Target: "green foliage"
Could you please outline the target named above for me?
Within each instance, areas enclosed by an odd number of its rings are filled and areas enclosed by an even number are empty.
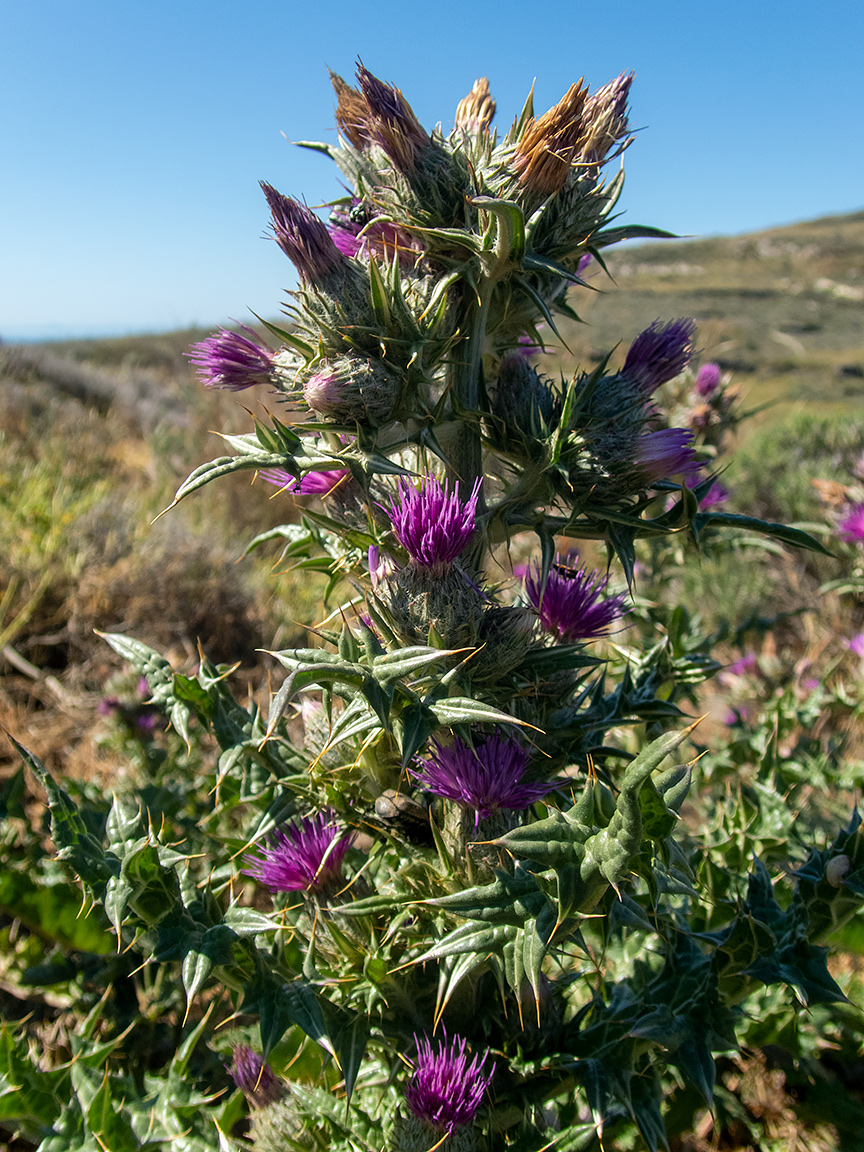
[[[431,1148],[478,1150],[666,1146],[709,1110],[760,1129],[729,1077],[742,1045],[776,1047],[797,1067],[821,1069],[821,1036],[845,1054],[860,1040],[849,1004],[860,992],[829,958],[832,941],[860,952],[864,875],[864,825],[848,804],[864,773],[849,744],[863,700],[841,657],[822,669],[823,683],[804,685],[804,664],[775,655],[780,614],[728,596],[713,612],[693,608],[694,560],[719,573],[754,555],[769,575],[793,547],[814,565],[831,564],[825,529],[786,525],[764,497],[781,450],[752,462],[752,504],[735,513],[703,507],[713,476],[688,486],[645,470],[646,436],[689,443],[674,421],[700,409],[692,377],[641,366],[675,401],[660,413],[628,375],[601,363],[555,390],[530,367],[519,369],[531,411],[507,401],[507,362],[520,338],[573,313],[564,293],[582,285],[580,257],[642,230],[612,226],[621,180],[602,182],[601,159],[627,136],[622,109],[571,91],[554,113],[534,121],[531,103],[500,143],[479,113],[449,136],[423,134],[400,95],[388,89],[387,117],[374,112],[375,85],[360,66],[362,94],[335,77],[344,139],[329,152],[352,183],[357,204],[334,204],[334,223],[356,227],[357,256],[344,259],[319,233],[282,236],[304,272],[287,327],[264,326],[283,346],[270,360],[273,386],[305,419],[255,421],[253,433],[224,435],[232,454],[198,466],[176,491],[175,502],[233,472],[275,468],[304,479],[338,469],[343,475],[290,524],[268,524],[251,543],[324,578],[327,614],[304,641],[272,651],[276,681],[268,703],[235,691],[232,667],[203,652],[192,670],[127,634],[103,637],[144,682],[135,703],[111,702],[115,742],[130,762],[109,796],[93,783],[59,779],[15,740],[45,808],[28,801],[22,769],[6,787],[0,894],[8,985],[18,1000],[49,994],[67,1014],[47,1044],[44,1014],[7,1023],[0,1039],[0,1121],[46,1152],[64,1149],[233,1150]],[[438,1125],[404,1094],[423,1037],[448,1032],[491,1054],[495,1074],[472,1113]],[[622,629],[589,648],[618,610],[596,627],[567,600],[580,578],[573,556],[556,555],[556,539],[602,548],[628,602]],[[731,725],[694,721],[729,653],[756,636],[776,643]],[[724,381],[697,446],[706,467],[718,458],[740,416]],[[801,450],[809,459],[851,469],[856,434],[822,429]],[[509,577],[508,556],[535,556],[544,598],[529,601]],[[263,1070],[245,1082],[236,1054],[246,1044],[272,1065],[274,1090]],[[525,759],[481,777],[490,746]],[[557,134],[585,115],[569,165]],[[566,609],[554,626],[545,613],[558,594]],[[611,590],[598,584],[587,607],[597,611]],[[662,340],[689,340],[687,327],[662,330]],[[397,381],[388,406],[371,389]],[[364,382],[349,406],[338,389]],[[666,471],[694,469],[687,453]]]

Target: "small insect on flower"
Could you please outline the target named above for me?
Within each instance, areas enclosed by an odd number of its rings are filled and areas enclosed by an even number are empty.
[[[427,1036],[414,1038],[417,1046],[417,1061],[415,1071],[405,1090],[405,1099],[414,1116],[440,1133],[452,1134],[455,1129],[473,1121],[494,1076],[495,1064],[486,1070],[485,1065],[491,1053],[487,1050],[482,1056],[476,1055],[469,1061],[466,1039],[456,1036],[449,1037],[443,1029],[443,1038],[435,1043]]]
[[[538,613],[541,626],[562,642],[574,642],[597,638],[607,632],[614,621],[621,616],[624,599],[621,595],[603,597],[607,582],[597,572],[589,573],[586,568],[577,566],[578,553],[570,553],[563,562],[556,562],[543,585],[539,567],[530,569],[525,581],[525,589],[529,600]]]

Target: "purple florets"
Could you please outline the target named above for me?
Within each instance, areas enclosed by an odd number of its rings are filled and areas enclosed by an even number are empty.
[[[692,446],[693,434],[688,430],[676,428],[668,428],[644,434],[638,438],[635,465],[641,474],[646,485],[678,475],[688,476],[698,472],[702,464],[697,460]]]
[[[864,505],[853,505],[838,524],[838,532],[841,538],[850,543],[864,543]]]
[[[656,321],[640,334],[632,344],[620,374],[636,385],[647,398],[660,386],[681,373],[689,361],[695,329],[694,321],[688,319],[680,319],[664,323]]]
[[[699,502],[699,509],[704,510],[726,502],[730,496],[730,492],[722,482],[715,480],[707,491],[701,498]],[[692,489],[702,482],[702,477],[697,474],[693,473],[686,476],[684,482],[687,487]]]
[[[244,873],[259,880],[274,893],[305,890],[318,891],[341,879],[341,866],[350,844],[344,830],[337,825],[331,814],[320,813],[315,817],[301,819],[298,824],[284,826],[272,833],[257,855],[249,854],[244,857]]]
[[[496,734],[472,747],[457,739],[450,745],[444,747],[433,740],[433,758],[419,761],[423,770],[409,770],[421,786],[440,797],[453,800],[476,811],[477,819],[487,819],[497,810],[522,811],[557,787],[557,783],[547,781],[525,782],[523,779],[531,754],[515,741]]]
[[[720,384],[721,378],[721,370],[718,364],[710,362],[702,365],[698,371],[695,383],[694,390],[700,397],[707,398],[714,394]]]
[[[583,567],[575,567],[579,556],[572,552],[564,561],[549,572],[545,585],[541,584],[539,569],[530,570],[525,580],[526,595],[539,614],[541,626],[562,642],[572,642],[596,638],[606,633],[614,621],[621,617],[624,597],[620,595],[603,598],[607,581],[594,572],[590,573]]]
[[[192,346],[191,351],[185,354],[194,364],[199,375],[205,385],[238,391],[260,384],[272,383],[273,355],[271,351],[257,342],[256,332],[246,325],[242,325],[249,337],[221,327],[216,334]]]
[[[473,1121],[494,1075],[494,1064],[486,1071],[485,1066],[490,1054],[488,1050],[482,1057],[476,1055],[469,1061],[464,1038],[454,1036],[448,1038],[445,1030],[442,1040],[434,1042],[427,1037],[415,1038],[417,1049],[417,1063],[415,1071],[405,1090],[406,1102],[415,1116],[438,1131],[450,1134],[458,1127],[469,1124]]]
[[[296,477],[282,469],[261,469],[258,474],[267,482],[285,491],[306,495],[328,495],[341,485],[350,474],[347,470],[311,471],[305,474],[298,482]]]
[[[422,481],[419,489],[404,479],[400,480],[399,492],[391,504],[389,511],[394,534],[416,564],[429,568],[441,565],[449,565],[462,553],[474,535],[476,511],[481,482],[478,478],[467,501],[462,500],[455,489],[451,492],[448,481],[442,486],[435,477],[428,473]]]
[[[263,1108],[278,1101],[283,1096],[283,1087],[271,1068],[253,1049],[246,1045],[239,1045],[233,1049],[231,1065],[226,1068],[237,1087],[241,1089],[256,1108]]]
[[[261,185],[271,211],[274,236],[281,249],[294,263],[302,280],[309,286],[322,286],[337,273],[341,273],[346,267],[345,258],[336,246],[327,227],[311,209],[284,195],[262,180]]]
[[[844,643],[850,652],[857,657],[864,658],[864,631],[844,641]]]

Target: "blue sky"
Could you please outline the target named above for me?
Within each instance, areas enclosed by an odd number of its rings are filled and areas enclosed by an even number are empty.
[[[400,87],[425,125],[451,125],[456,104],[478,75],[488,75],[502,124],[509,124],[536,76],[536,107],[546,109],[581,75],[595,88],[623,70],[635,69],[631,120],[641,130],[626,156],[625,219],[691,235],[731,234],[864,207],[864,149],[862,143],[864,8],[860,1],[736,0],[704,5],[695,0],[618,0],[614,3],[437,0],[428,6],[406,0],[332,0],[327,5],[286,0],[153,0],[138,4],[102,0],[6,0],[0,27],[0,339],[11,340],[160,330],[275,314],[294,271],[273,242],[263,238],[268,219],[259,179],[315,205],[340,193],[335,170],[327,159],[291,146],[285,139],[335,139],[328,66],[350,80],[357,56],[376,74]]]

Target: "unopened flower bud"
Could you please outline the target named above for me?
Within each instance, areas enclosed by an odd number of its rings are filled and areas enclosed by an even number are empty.
[[[627,139],[628,133],[627,103],[633,78],[633,73],[624,73],[599,89],[586,100],[584,114],[585,134],[580,153],[580,162],[587,164],[602,165],[616,146]]]
[[[367,107],[367,120],[361,128],[366,140],[380,146],[396,169],[404,173],[412,171],[415,167],[418,155],[430,147],[430,138],[421,125],[400,90],[381,81],[360,64],[357,73],[361,93]]]
[[[498,378],[492,393],[492,409],[496,416],[511,427],[517,428],[532,436],[539,436],[544,429],[548,432],[555,424],[560,414],[560,402],[548,384],[529,363],[525,351],[521,348],[512,350],[504,355],[499,366]]]
[[[534,641],[535,619],[533,612],[525,608],[496,606],[487,610],[481,621],[478,638],[479,651],[471,660],[470,671],[475,681],[499,679],[519,665]]]
[[[313,375],[308,378],[303,386],[305,400],[313,410],[322,416],[341,423],[382,424],[391,419],[401,391],[400,378],[381,362],[357,356],[346,356],[324,361]]]
[[[455,122],[456,128],[471,133],[478,133],[488,129],[495,115],[496,104],[491,95],[487,77],[482,77],[475,81],[470,93],[462,99],[457,107]]]
[[[325,224],[311,209],[280,193],[270,185],[262,181],[261,186],[271,210],[273,231],[277,244],[295,265],[302,281],[308,286],[334,293],[343,282],[348,270],[346,258],[336,246]]]
[[[233,1049],[231,1065],[227,1069],[235,1083],[244,1093],[255,1109],[262,1109],[279,1101],[283,1097],[284,1087],[266,1061],[246,1045],[239,1045]]]
[[[330,70],[330,79],[338,100],[335,116],[339,129],[347,140],[356,148],[361,150],[368,144],[364,133],[364,126],[368,118],[368,108],[364,96],[337,74]]]
[[[721,379],[721,373],[720,366],[715,363],[709,362],[700,366],[697,375],[694,390],[698,395],[704,398],[712,396],[719,386]]]

